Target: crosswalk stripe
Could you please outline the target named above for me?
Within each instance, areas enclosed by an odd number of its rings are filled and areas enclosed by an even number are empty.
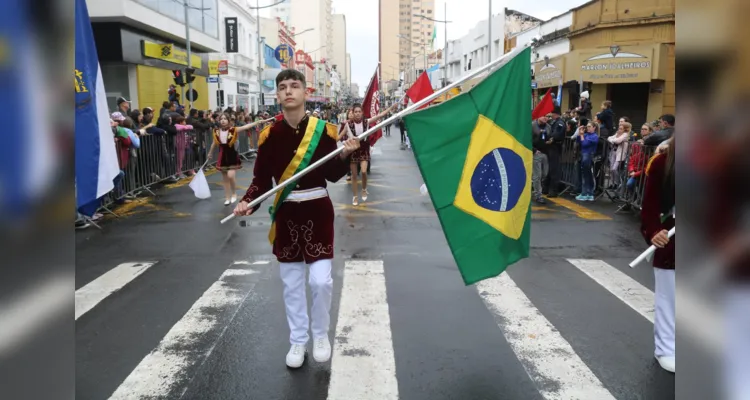
[[[238,279],[258,272],[247,269],[227,269],[203,294],[186,313],[169,331],[154,350],[146,356],[115,391],[109,399],[127,399],[166,398],[178,389],[185,391],[188,387],[179,387],[180,383],[184,383],[186,370],[201,363],[207,358],[234,318],[237,312],[254,285],[246,285],[241,288],[237,287]],[[200,343],[205,343],[205,338],[213,335],[209,345],[196,348]]]
[[[346,260],[345,267],[333,355],[328,400],[356,399],[361,400],[396,400],[399,396],[387,298],[383,261]]]
[[[652,323],[654,322],[654,293],[627,275],[602,260],[588,259],[568,259],[569,262],[602,286]]]
[[[507,341],[544,398],[550,400],[586,399],[597,400],[615,399],[576,353],[572,347],[534,305],[506,273],[497,277],[479,282],[476,286],[480,296],[490,311],[498,317],[497,322]]]
[[[100,302],[113,293],[117,291],[149,269],[156,262],[131,262],[121,264],[104,274],[75,292],[75,318],[76,320],[96,306]]]

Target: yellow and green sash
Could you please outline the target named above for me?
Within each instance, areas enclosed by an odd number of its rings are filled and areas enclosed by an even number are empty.
[[[284,182],[297,173],[308,167],[319,142],[326,125],[324,121],[313,117],[309,117],[309,121],[303,138],[293,158],[283,173],[279,182]],[[269,234],[269,242],[273,245],[276,234],[276,226],[275,217],[279,208],[284,201],[293,190],[294,186],[290,184],[276,194],[273,206],[269,208],[272,224]]]

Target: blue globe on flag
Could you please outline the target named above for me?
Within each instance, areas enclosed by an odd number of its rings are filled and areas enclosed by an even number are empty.
[[[518,202],[526,183],[526,172],[522,158],[510,149],[504,148],[496,148],[482,157],[473,172],[470,183],[472,197],[476,204],[485,209],[498,212],[505,212],[513,209]]]

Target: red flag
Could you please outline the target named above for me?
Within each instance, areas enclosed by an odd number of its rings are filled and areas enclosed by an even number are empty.
[[[534,109],[532,112],[532,120],[535,120],[539,118],[548,114],[554,110],[554,105],[553,100],[551,94],[551,89],[546,93],[542,99]]]
[[[364,115],[364,118],[368,119],[379,114],[380,110],[379,95],[379,69],[380,65],[378,65],[366,91],[362,106]],[[382,130],[378,130],[369,136],[368,138],[370,145],[374,145],[378,139],[382,137]]]
[[[426,72],[423,72],[409,89],[407,90],[406,95],[413,103],[417,103],[419,101],[429,96],[434,93],[430,82],[429,77]],[[423,109],[429,105],[429,103],[426,103],[418,109]]]

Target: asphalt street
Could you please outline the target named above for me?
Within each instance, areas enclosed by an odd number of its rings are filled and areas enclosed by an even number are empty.
[[[614,213],[616,206],[605,200],[580,206],[570,196],[533,208],[531,257],[511,266],[503,276],[464,287],[428,196],[420,195],[421,178],[411,151],[399,149],[399,135],[395,129],[377,144],[383,154],[374,156],[367,203],[352,207],[350,186],[343,180],[328,187],[337,212],[331,333],[334,348],[332,361],[321,365],[309,358],[300,370],[288,370],[283,361],[288,348],[288,333],[277,265],[266,238],[269,225],[267,212],[247,218],[247,226],[218,223],[232,209],[224,206],[219,174],[208,174],[213,198],[198,201],[185,181],[158,190],[155,198],[139,199],[116,210],[120,218],[106,216],[101,231],[93,228],[76,232],[76,399],[353,399],[432,399],[674,399],[674,375],[660,369],[653,356],[653,271],[647,264],[631,270],[626,264],[646,248],[638,232],[637,216]],[[252,162],[246,162],[237,179],[243,193],[252,178]]]

